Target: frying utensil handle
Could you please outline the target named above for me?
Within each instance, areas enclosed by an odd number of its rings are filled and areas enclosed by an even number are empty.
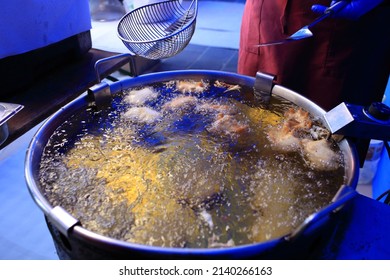
[[[343,9],[343,8],[349,4],[349,1],[339,1],[337,2],[325,10],[323,14],[308,25],[306,26],[309,28],[313,26],[324,19],[338,12]]]

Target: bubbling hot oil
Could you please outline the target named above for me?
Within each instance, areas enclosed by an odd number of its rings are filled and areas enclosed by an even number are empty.
[[[175,89],[171,82],[151,85],[158,94],[158,99],[145,101],[143,105],[162,114],[153,122],[125,118],[126,112],[134,106],[125,103],[123,97],[126,93],[115,96],[111,108],[98,112],[90,108],[73,116],[55,131],[46,146],[41,162],[40,181],[44,194],[53,206],[60,205],[80,221],[85,228],[103,235],[125,241],[156,246],[202,248],[225,247],[261,242],[286,235],[303,222],[306,217],[328,204],[344,181],[344,169],[341,163],[337,170],[327,171],[315,170],[307,162],[299,151],[285,153],[273,150],[266,131],[281,124],[285,110],[295,106],[286,101],[273,98],[270,107],[266,110],[251,100],[252,90],[248,88],[234,88],[230,91],[209,81],[207,91],[194,93],[186,92],[187,99],[174,99],[184,95]],[[186,101],[192,104],[178,103]],[[335,144],[334,149],[339,153]]]

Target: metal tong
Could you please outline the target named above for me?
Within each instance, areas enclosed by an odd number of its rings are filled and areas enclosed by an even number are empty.
[[[325,10],[324,14],[319,17],[316,19],[311,23],[303,27],[290,36],[286,38],[281,40],[263,43],[256,45],[258,47],[268,46],[281,44],[285,43],[299,40],[311,37],[313,36],[313,34],[310,30],[311,27],[325,19],[333,15],[343,9],[349,2],[347,1],[339,1]]]

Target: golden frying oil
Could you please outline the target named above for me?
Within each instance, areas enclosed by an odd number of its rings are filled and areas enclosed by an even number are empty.
[[[153,85],[159,94],[159,99],[143,105],[161,113],[161,117],[153,123],[126,119],[124,115],[130,106],[122,103],[122,94],[113,101],[113,109],[98,113],[91,109],[74,116],[57,129],[50,140],[42,157],[40,179],[45,195],[53,205],[61,205],[82,223],[85,228],[103,235],[126,241],[157,246],[207,248],[242,245],[281,237],[299,225],[307,216],[328,204],[345,179],[343,166],[333,172],[313,170],[307,163],[300,152],[286,153],[274,151],[267,137],[267,130],[275,128],[283,121],[283,112],[294,105],[276,99],[269,110],[243,99],[237,100],[233,92],[215,87],[217,94],[212,96],[185,93],[196,97],[198,101],[187,106],[181,106],[182,110],[168,110],[166,103],[183,94],[163,84]],[[71,143],[63,143],[64,139],[73,139]],[[246,90],[240,87],[232,88],[239,90]]]

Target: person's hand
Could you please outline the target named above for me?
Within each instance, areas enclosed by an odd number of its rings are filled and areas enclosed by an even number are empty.
[[[351,19],[352,20],[356,20],[360,17],[368,12],[384,1],[385,0],[349,0],[347,5],[342,9],[333,15],[334,17]],[[316,4],[311,7],[312,11],[321,14],[323,14],[328,7],[321,5]],[[340,1],[332,1],[331,4],[332,5]]]

